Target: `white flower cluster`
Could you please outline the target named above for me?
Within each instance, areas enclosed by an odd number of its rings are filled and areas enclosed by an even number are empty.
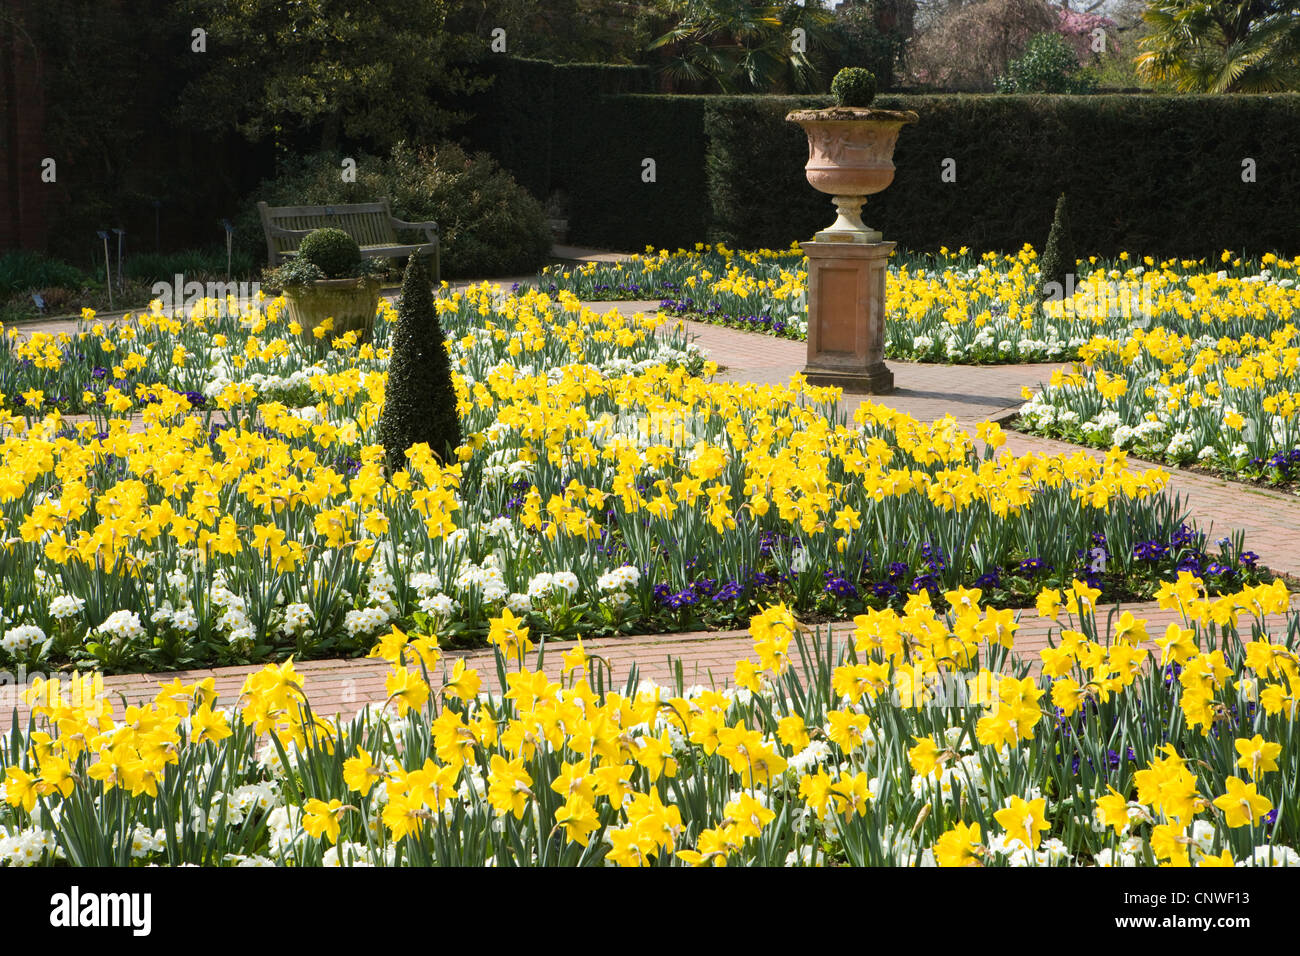
[[[830,745],[822,740],[814,740],[806,747],[790,758],[787,764],[788,771],[797,776],[801,776],[812,771],[817,766],[825,762],[831,755]]]
[[[225,796],[226,825],[234,827],[241,826],[250,814],[265,813],[280,804],[279,794],[271,784],[263,782],[240,786]],[[214,794],[212,805],[208,812],[208,826],[213,829],[218,824],[221,807],[221,794]]]
[[[428,597],[421,598],[418,603],[419,608],[425,613],[442,621],[448,621],[459,611],[461,606],[459,602],[444,593],[439,593]]]
[[[641,576],[638,568],[631,565],[624,565],[601,574],[597,581],[598,587],[607,594],[608,599],[616,608],[622,608],[631,603],[632,597],[627,593],[628,589],[634,588],[639,584]]]
[[[370,574],[367,589],[367,596],[370,603],[382,609],[390,619],[398,617],[398,610],[393,600],[393,593],[395,589],[395,582],[391,573],[384,567],[376,563],[373,567]]]
[[[284,621],[282,625],[282,632],[287,635],[306,634],[312,626],[313,616],[311,609],[308,605],[301,603],[292,603],[284,608]]]
[[[46,854],[61,857],[62,853],[58,848],[57,838],[54,832],[37,827],[11,830],[0,825],[0,864],[18,867],[34,866],[39,864]]]
[[[166,833],[163,829],[151,830],[137,823],[132,832],[130,852],[133,859],[144,859],[155,854],[163,852],[166,848]]]
[[[344,618],[344,627],[349,637],[371,635],[388,623],[390,619],[387,613],[381,607],[368,607],[361,609],[356,609],[347,611]]]
[[[210,598],[212,606],[223,609],[217,619],[216,626],[227,633],[227,639],[232,644],[242,641],[249,642],[255,640],[256,634],[246,612],[247,605],[246,600],[228,589],[224,575],[219,571],[214,574]]]
[[[251,385],[260,393],[292,390],[309,387],[312,375],[326,374],[326,370],[318,366],[296,369],[286,366],[283,375],[257,372],[247,375],[240,375],[226,360],[221,365],[209,372],[212,376],[202,389],[202,393],[208,398],[214,398],[230,385],[242,382]],[[223,352],[222,359],[228,358]]]
[[[0,649],[14,656],[26,653],[33,644],[40,644],[45,641],[46,636],[39,626],[30,625],[21,625],[6,630],[0,640]]]
[[[82,598],[66,595],[55,596],[49,605],[49,614],[57,620],[69,620],[79,616],[83,611],[86,601]]]
[[[992,854],[1005,857],[1007,865],[1014,867],[1041,866],[1061,866],[1070,863],[1072,858],[1067,846],[1058,838],[1045,839],[1037,850],[1033,850],[1018,839],[1009,839],[1003,834],[994,834],[989,837],[986,843],[987,848]]]
[[[912,353],[921,358],[935,353],[937,342],[946,357],[953,361],[995,350],[1006,355],[1016,351],[1021,359],[1049,359],[1060,358],[1083,343],[1085,339],[1062,339],[1055,327],[1048,326],[1044,340],[1026,337],[1018,322],[996,318],[980,328],[965,342],[959,336],[957,331],[974,327],[942,328],[934,331],[943,338],[924,333],[913,336],[911,344]]]
[[[533,467],[531,463],[517,458],[518,449],[502,448],[490,452],[485,460],[483,471],[483,479],[511,481],[531,475]],[[494,429],[507,427],[498,422],[487,430],[487,434],[491,434]]]
[[[484,560],[481,566],[468,561],[458,572],[453,582],[454,589],[464,594],[470,594],[477,591],[485,602],[492,603],[505,600],[509,594],[498,560],[494,554],[490,554]]]
[[[541,572],[534,576],[530,581],[527,594],[534,600],[541,601],[557,593],[561,593],[571,597],[575,596],[579,589],[579,581],[576,575],[569,571],[563,570],[555,572]]]
[[[1283,845],[1264,845],[1255,847],[1251,857],[1238,865],[1254,867],[1300,867],[1300,853],[1291,847]]]
[[[421,611],[444,622],[452,617],[460,608],[460,603],[442,591],[442,582],[438,574],[427,572],[416,572],[408,578],[409,585],[416,589],[419,596],[418,605]]]
[[[144,632],[138,613],[126,610],[119,610],[112,614],[96,629],[98,633],[124,641],[131,641],[136,640],[143,636]]]
[[[369,860],[369,851],[365,845],[345,840],[326,849],[322,858],[322,866],[327,867],[369,867],[373,865]],[[387,866],[396,865],[396,846],[390,843],[383,848],[383,863]]]
[[[1111,409],[1104,409],[1095,416],[1092,421],[1083,423],[1081,427],[1084,433],[1098,436],[1103,438],[1121,425],[1122,420],[1118,412]]]
[[[182,633],[193,634],[198,630],[199,623],[197,615],[191,603],[187,600],[179,609],[174,607],[170,601],[164,601],[152,615],[150,619],[152,623],[169,625]]]
[[[1178,431],[1172,435],[1165,450],[1167,455],[1176,459],[1190,454],[1194,447],[1194,441],[1190,433],[1186,431]]]
[[[428,596],[441,590],[443,585],[441,579],[436,573],[426,572],[415,572],[408,577],[408,584],[419,592],[421,596]]]
[[[290,804],[273,807],[266,819],[270,848],[272,854],[290,853],[297,844],[305,842],[308,838],[305,829],[301,826],[302,807]]]

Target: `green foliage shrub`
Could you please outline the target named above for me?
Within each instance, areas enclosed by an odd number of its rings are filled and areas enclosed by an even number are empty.
[[[537,268],[550,253],[551,239],[543,206],[484,153],[469,154],[454,143],[420,149],[399,145],[385,158],[356,153],[356,182],[343,182],[339,173],[343,156],[335,152],[314,153],[286,166],[282,174],[261,184],[244,202],[246,211],[239,226],[262,235],[255,204],[261,199],[272,205],[321,205],[372,202],[388,196],[395,216],[406,221],[435,221],[439,227],[441,267],[445,278],[523,274]],[[404,241],[422,241],[422,236],[411,233]]]
[[[1066,196],[1063,192],[1058,199],[1044,251],[1039,264],[1040,273],[1039,298],[1047,298],[1047,286],[1052,283],[1058,284],[1063,291],[1066,287],[1067,275],[1074,273],[1077,259],[1071,240]]]
[[[1096,79],[1090,71],[1080,67],[1077,55],[1067,40],[1060,33],[1042,33],[1030,38],[1022,55],[1009,62],[1007,74],[997,79],[994,84],[1000,93],[1087,94],[1096,91],[1098,85]]]

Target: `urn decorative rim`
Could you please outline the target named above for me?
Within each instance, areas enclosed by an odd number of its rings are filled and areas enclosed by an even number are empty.
[[[809,137],[809,156],[805,169],[807,181],[816,189],[832,196],[838,214],[833,225],[815,234],[816,241],[870,243],[882,241],[881,233],[866,226],[861,219],[861,210],[867,196],[880,192],[892,182],[895,168],[891,158],[901,127],[919,121],[916,112],[860,107],[835,106],[827,108],[793,110],[785,118],[800,125]]]
[[[786,120],[798,123],[810,121],[850,121],[854,122],[871,121],[881,122],[886,121],[897,122],[901,125],[919,122],[919,115],[914,111],[909,110],[901,111],[881,109],[873,107],[857,107],[835,106],[826,108],[794,110],[787,114]]]

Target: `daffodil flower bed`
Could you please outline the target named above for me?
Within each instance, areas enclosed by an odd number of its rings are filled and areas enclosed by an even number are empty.
[[[1005,439],[997,425],[978,428],[985,452],[950,419],[925,426],[891,409],[865,404],[849,423],[830,389],[711,382],[712,366],[661,318],[584,310],[571,294],[508,296],[487,285],[437,300],[449,338],[465,444],[449,464],[417,445],[405,470],[387,476],[375,428],[383,408],[390,306],[380,311],[372,344],[348,336],[318,347],[287,326],[278,299],[233,312],[214,307],[180,320],[157,315],[75,340],[82,349],[121,345],[133,355],[221,349],[203,405],[162,382],[117,390],[75,425],[31,402],[0,420],[0,666],[149,670],[362,653],[392,624],[461,645],[481,645],[490,619],[506,608],[549,637],[738,627],[760,604],[784,601],[812,619],[834,619],[902,603],[909,594],[976,584],[1000,605],[1023,605],[1042,586],[1085,577],[1115,599],[1143,596],[1184,568],[1197,571],[1216,589],[1261,580],[1240,538],[1210,547],[1165,488],[1166,473],[1128,471],[1122,456],[1016,457],[995,452]],[[302,384],[249,377],[284,372],[261,355],[313,348],[316,365]],[[1135,545],[1153,540],[1163,547],[1158,561],[1134,557]]]
[[[1263,617],[1288,611],[1289,595],[1279,582],[1212,599],[1186,574],[1161,588],[1159,603],[1182,616],[1154,636],[1131,614],[1104,616],[1086,582],[1039,594],[1038,613],[1055,622],[1057,640],[1040,654],[1037,677],[1009,651],[1017,624],[1008,613],[980,607],[980,591],[955,590],[943,615],[919,594],[902,610],[863,614],[838,638],[802,627],[784,605],[765,608],[751,620],[754,656],[737,663],[732,687],[656,686],[629,675],[624,687],[611,686],[609,669],[578,646],[566,653],[559,681],[547,675],[527,629],[507,611],[491,623],[500,693],[485,692],[481,674],[457,661],[449,673],[435,641],[392,630],[373,652],[391,663],[386,700],[348,721],[314,713],[291,661],[249,674],[236,707],[216,707],[212,681],[164,684],[153,701],[117,713],[96,676],[38,683],[25,692],[32,720],[0,741],[0,861],[13,865],[554,866],[892,865],[949,866],[1295,866],[1300,832],[1296,628],[1274,637]]]
[[[1083,349],[1084,361],[1067,370],[1058,370],[1037,394],[1028,393],[1015,426],[1022,430],[1100,447],[1119,447],[1153,460],[1207,469],[1230,477],[1284,486],[1293,485],[1300,473],[1300,333],[1293,324],[1270,334],[1227,337],[1177,335],[1163,329],[1139,330],[1126,339],[1096,338]]]
[[[91,415],[97,421],[157,403],[164,391],[183,393],[194,411],[212,413],[253,397],[300,405],[321,398],[311,385],[313,377],[346,373],[354,376],[383,364],[384,348],[396,316],[391,302],[380,301],[373,341],[360,344],[356,331],[334,337],[329,319],[308,334],[288,317],[284,298],[267,299],[260,291],[252,301],[202,299],[186,314],[167,314],[160,299],[149,310],[116,323],[97,320],[94,311],[85,309],[77,332],[51,333],[0,327],[0,409],[29,420],[48,412]],[[499,287],[486,283],[458,293],[442,295],[438,308],[445,328],[452,335],[451,354],[465,374],[482,376],[497,363],[508,362],[541,370],[579,362],[604,375],[625,375],[661,365],[681,365],[697,373],[704,368],[700,351],[658,317],[581,314],[574,296],[506,296]]]
[[[1300,256],[1290,261],[1266,254],[1258,263],[1223,254],[1218,264],[1204,260],[1132,261],[1126,252],[1111,262],[1092,257],[1080,264],[1077,285],[1062,290],[1056,300],[1039,307],[1037,255],[1029,245],[1016,255],[985,254],[977,258],[966,249],[936,254],[896,253],[891,257],[886,296],[885,355],[894,359],[965,364],[1016,363],[1075,359],[1094,336],[1120,336],[1133,327],[1165,327],[1183,334],[1236,337],[1248,333],[1265,336],[1282,327],[1300,310]],[[572,268],[550,267],[538,277],[541,289],[572,291],[582,299],[661,298],[664,311],[732,327],[802,340],[807,334],[807,262],[797,248],[746,252],[698,243],[694,250],[652,250],[621,263],[595,262]]]

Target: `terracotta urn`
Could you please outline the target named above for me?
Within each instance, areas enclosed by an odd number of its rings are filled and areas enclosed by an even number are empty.
[[[800,125],[808,135],[809,157],[805,167],[806,179],[815,189],[831,195],[838,213],[836,221],[813,237],[820,242],[874,243],[883,240],[881,233],[866,226],[860,215],[867,196],[880,192],[892,182],[895,168],[892,159],[897,138],[902,127],[918,120],[916,112],[839,106],[824,109],[791,111],[785,119]]]

